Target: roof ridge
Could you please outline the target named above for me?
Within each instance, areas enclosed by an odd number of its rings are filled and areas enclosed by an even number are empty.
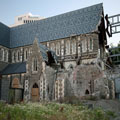
[[[55,40],[68,37],[72,34],[76,34],[77,35],[89,33],[96,30],[96,26],[101,19],[102,12],[103,10],[103,6],[101,2],[100,4],[98,4],[84,8],[83,8],[73,11],[58,15],[34,22],[35,23],[26,24],[12,28],[10,30],[10,48],[18,47],[26,45],[29,45],[33,43],[34,38],[38,33],[38,36],[37,36],[39,40],[38,42],[44,42],[52,40]]]

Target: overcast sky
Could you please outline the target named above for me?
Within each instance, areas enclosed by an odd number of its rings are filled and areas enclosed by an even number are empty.
[[[100,3],[103,3],[104,9],[104,14],[108,14],[109,16],[117,14],[120,14],[120,0],[0,0],[0,22],[1,22],[7,25],[10,25],[14,23],[14,17],[20,15],[31,12],[34,15],[39,15],[44,17],[48,17],[56,15],[67,12],[75,10],[86,7],[92,5]],[[112,38],[108,38],[108,44],[113,43],[115,46],[120,40],[120,32],[119,34],[113,35],[113,37]]]

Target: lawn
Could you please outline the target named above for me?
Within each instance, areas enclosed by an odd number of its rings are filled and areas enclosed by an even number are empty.
[[[47,103],[26,103],[16,104],[12,105],[1,102],[0,103],[0,120],[108,120],[111,118],[109,117],[114,117],[113,113],[112,113],[109,111],[105,111],[100,108],[93,109],[89,109],[85,106],[81,104],[77,105],[66,104],[54,103],[55,102]]]

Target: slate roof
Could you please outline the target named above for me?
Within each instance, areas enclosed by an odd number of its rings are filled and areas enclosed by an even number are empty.
[[[10,28],[0,22],[0,45],[7,47],[10,47]]]
[[[70,12],[52,17],[51,17],[31,23],[26,24],[11,28],[10,31],[10,48],[12,48],[27,45],[32,44],[35,37],[37,37],[39,41],[37,42],[43,42],[51,40],[57,40],[55,39],[65,38],[70,36],[73,34],[77,35],[84,34],[96,31],[97,30],[97,26],[100,22],[103,9],[103,7],[102,3],[100,4],[99,4],[88,7]]]
[[[48,62],[48,57],[47,53],[48,49],[47,47],[39,43],[40,51],[42,55],[43,59],[44,60]]]
[[[26,71],[26,63],[24,62],[20,63],[15,63],[7,65],[3,71],[1,72],[0,73],[1,74],[3,75],[12,74],[25,73]]]

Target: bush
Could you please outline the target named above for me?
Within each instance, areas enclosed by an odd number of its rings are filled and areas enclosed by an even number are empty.
[[[110,117],[108,116],[114,116],[114,113],[113,113],[109,111],[107,112],[97,108],[98,109],[89,109],[85,106],[81,105],[63,104],[55,103],[51,102],[53,103],[47,103],[43,104],[39,103],[35,103],[19,104],[9,105],[4,103],[0,103],[0,120],[109,120]]]

